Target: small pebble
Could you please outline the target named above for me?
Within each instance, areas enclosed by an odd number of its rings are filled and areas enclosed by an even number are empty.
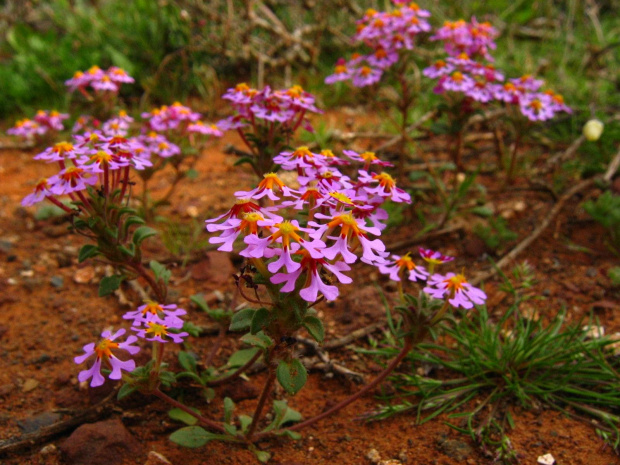
[[[555,464],[555,458],[549,453],[544,455],[537,458],[537,463],[540,465],[551,465]]]
[[[57,451],[57,447],[53,444],[49,444],[45,446],[39,451],[39,454],[44,456],[49,455],[56,452]]]
[[[30,378],[25,381],[22,387],[22,392],[25,393],[32,391],[38,387],[40,383],[35,379]]]
[[[159,453],[155,451],[150,451],[148,454],[147,460],[144,465],[172,465],[171,463],[166,457]]]
[[[381,460],[381,458],[380,454],[377,450],[373,448],[368,451],[366,455],[366,458],[372,463],[378,464]]]
[[[50,281],[51,285],[56,288],[62,288],[63,284],[64,284],[64,280],[62,276],[53,276]]]

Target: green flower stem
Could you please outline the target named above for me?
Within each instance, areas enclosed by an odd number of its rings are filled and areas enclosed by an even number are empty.
[[[154,389],[151,393],[156,396],[175,407],[180,409],[197,419],[200,424],[214,431],[221,433],[228,434],[223,426],[218,423],[203,416],[197,413],[193,410],[181,403],[164,393],[158,388]]]
[[[152,357],[154,362],[153,368],[150,373],[149,380],[149,391],[155,391],[159,383],[159,374],[165,348],[165,344],[161,342],[153,341],[152,353]]]
[[[453,298],[452,294],[450,297],[445,300],[443,305],[440,309],[430,321],[429,326],[430,327],[434,326],[434,325],[440,321],[445,314],[449,307],[449,298]]]

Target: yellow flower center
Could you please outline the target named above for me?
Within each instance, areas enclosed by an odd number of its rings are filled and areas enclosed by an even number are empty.
[[[112,155],[102,150],[99,151],[95,153],[96,154],[91,155],[90,160],[98,164],[108,164],[112,159]]]
[[[112,341],[108,339],[103,339],[98,342],[94,349],[98,359],[104,358],[108,358],[112,356],[111,349],[119,348],[119,344]]]
[[[379,181],[380,186],[384,188],[387,191],[391,191],[395,186],[395,182],[394,180],[389,174],[385,173],[381,173],[376,175],[375,174],[372,178],[378,181]]]
[[[65,153],[73,150],[74,148],[72,144],[67,142],[60,142],[55,144],[52,151],[61,155]]]

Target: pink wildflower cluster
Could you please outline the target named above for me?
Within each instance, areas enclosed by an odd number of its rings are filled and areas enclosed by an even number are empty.
[[[151,153],[145,145],[134,139],[128,139],[122,136],[107,136],[100,131],[94,131],[79,135],[75,135],[72,142],[59,142],[33,157],[50,163],[57,162],[61,171],[57,174],[40,180],[35,187],[34,192],[22,199],[22,205],[29,206],[47,199],[64,209],[68,209],[56,197],[66,195],[73,201],[78,203],[80,209],[88,210],[90,203],[84,195],[83,191],[98,184],[102,193],[106,194],[120,188],[123,194],[126,190],[129,178],[130,169],[142,170],[152,165],[150,159]]]
[[[300,147],[295,150],[282,152],[274,158],[274,162],[297,174],[298,187],[287,186],[275,173],[267,173],[255,189],[236,192],[237,201],[229,211],[218,217],[206,221],[208,231],[220,234],[210,239],[210,243],[221,244],[218,250],[232,251],[236,241],[243,239],[244,248],[239,253],[251,261],[266,261],[267,278],[274,284],[281,285],[280,292],[287,293],[299,289],[301,298],[309,302],[315,302],[321,294],[327,300],[334,300],[338,295],[338,289],[325,275],[331,275],[340,283],[350,283],[352,279],[344,274],[357,259],[372,265],[384,265],[388,254],[382,241],[378,237],[386,226],[387,212],[380,206],[386,201],[411,203],[410,195],[397,186],[389,174],[380,171],[380,167],[391,165],[378,159],[374,153],[346,151],[345,155],[350,159],[364,162],[364,167],[358,170],[356,180],[348,176],[338,168],[351,163],[327,150],[312,152],[308,147]],[[286,217],[295,216],[303,209],[307,212],[304,223]]]
[[[120,88],[123,83],[133,83],[134,79],[124,70],[120,68],[112,66],[106,72],[97,66],[93,66],[86,71],[77,71],[71,79],[65,81],[65,85],[72,91],[77,90],[89,99],[90,96],[86,90],[88,86],[100,93],[110,93],[117,94]]]
[[[494,60],[489,51],[496,48],[494,39],[499,33],[488,23],[478,23],[474,17],[470,22],[460,20],[453,22],[446,22],[430,39],[443,42],[447,57],[422,70],[424,75],[438,81],[434,91],[439,94],[447,92],[463,93],[467,99],[485,104],[495,101],[518,106],[521,114],[533,121],[552,119],[557,112],[571,112],[570,108],[565,104],[562,96],[550,90],[539,91],[544,82],[527,75],[520,78],[510,79],[504,84],[505,75],[490,63]]]
[[[373,9],[367,10],[363,18],[357,22],[357,30],[354,39],[363,43],[371,49],[371,53],[364,55],[355,55],[349,60],[339,59],[336,65],[335,73],[325,79],[326,84],[332,84],[339,81],[352,81],[353,86],[360,87],[371,85],[379,81],[384,71],[396,63],[399,59],[399,53],[404,50],[413,50],[416,36],[421,33],[430,31],[431,27],[427,19],[431,14],[427,11],[422,9],[415,3],[409,3],[393,0],[396,7],[391,11],[377,11]]]
[[[51,111],[39,110],[33,119],[23,119],[18,121],[14,127],[7,130],[7,134],[16,136],[26,140],[31,140],[38,136],[41,136],[51,131],[55,132],[62,131],[64,128],[62,121],[68,118],[69,114],[60,113],[56,111]]]
[[[406,276],[410,281],[419,282],[426,281],[426,285],[422,291],[435,299],[443,299],[447,298],[449,303],[455,308],[460,307],[469,309],[476,305],[483,305],[487,297],[484,292],[468,283],[463,274],[455,274],[450,272],[445,275],[432,272],[435,266],[453,261],[454,257],[446,256],[430,249],[419,248],[420,257],[428,264],[428,271],[425,266],[416,265],[409,253],[403,256],[392,255],[391,259],[379,266],[379,272],[388,275],[391,280],[400,281]]]
[[[129,336],[123,343],[115,341],[126,333],[126,329],[120,329],[113,334],[109,331],[104,331],[101,335],[101,339],[96,343],[87,344],[83,348],[84,354],[74,358],[75,364],[81,364],[94,355],[95,361],[91,367],[79,373],[78,378],[81,383],[91,378],[90,387],[96,387],[105,383],[105,378],[101,372],[102,368],[110,369],[109,379],[118,380],[122,378],[122,371],[132,372],[135,368],[135,362],[131,359],[122,361],[115,352],[124,351],[131,355],[137,354],[141,349],[133,344],[140,338],[161,343],[173,342],[179,344],[189,333],[179,331],[183,326],[183,320],[179,317],[187,312],[173,304],[169,305],[164,305],[149,301],[134,311],[127,312],[123,318],[132,320],[132,329],[137,334]]]
[[[222,98],[231,102],[236,114],[217,123],[217,127],[221,130],[238,129],[248,126],[253,126],[256,131],[258,125],[262,125],[272,127],[277,124],[281,126],[283,132],[293,133],[301,126],[309,131],[313,130],[306,113],[323,113],[315,105],[315,99],[313,95],[305,91],[300,86],[296,85],[288,89],[273,90],[267,85],[261,90],[250,88],[246,83],[240,83],[236,87],[228,89]]]

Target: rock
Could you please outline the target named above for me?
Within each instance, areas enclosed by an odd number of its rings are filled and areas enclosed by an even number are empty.
[[[458,461],[463,461],[467,459],[473,452],[471,447],[466,443],[462,441],[456,440],[447,439],[447,440],[440,442],[440,448],[444,454]]]
[[[45,446],[39,451],[39,454],[43,456],[47,456],[53,454],[57,452],[57,446],[53,444],[49,444]]]
[[[62,415],[58,413],[52,412],[44,412],[44,413],[18,421],[17,423],[23,433],[32,433],[51,425],[55,423],[61,419]]]
[[[84,424],[74,431],[60,446],[62,452],[67,462],[73,465],[120,465],[127,462],[130,457],[135,457],[141,453],[141,445],[130,433],[118,418],[91,424]]]
[[[381,461],[381,457],[379,452],[375,449],[374,448],[369,450],[366,454],[366,458],[372,463],[377,464]]]
[[[155,451],[150,451],[148,455],[148,457],[144,465],[172,465],[171,463],[166,457],[159,453]]]
[[[22,387],[22,392],[25,393],[31,392],[39,386],[40,382],[35,379],[31,378],[25,381]]]
[[[50,279],[50,283],[53,287],[58,288],[62,288],[62,287],[64,283],[64,278],[61,276],[54,276]]]
[[[380,461],[378,465],[402,465],[402,462],[398,460],[394,459],[386,459],[388,460],[384,460]]]
[[[544,455],[537,458],[537,463],[540,465],[554,465],[555,463],[555,459],[550,453]]]
[[[85,267],[77,270],[73,277],[74,282],[81,284],[86,284],[92,282],[96,275],[94,267],[90,266]]]
[[[232,282],[231,274],[232,276],[236,271],[232,264],[228,253],[215,251],[211,251],[206,253],[206,259],[194,265],[191,269],[192,276],[195,280],[202,281],[209,281],[216,286],[226,284]]]

